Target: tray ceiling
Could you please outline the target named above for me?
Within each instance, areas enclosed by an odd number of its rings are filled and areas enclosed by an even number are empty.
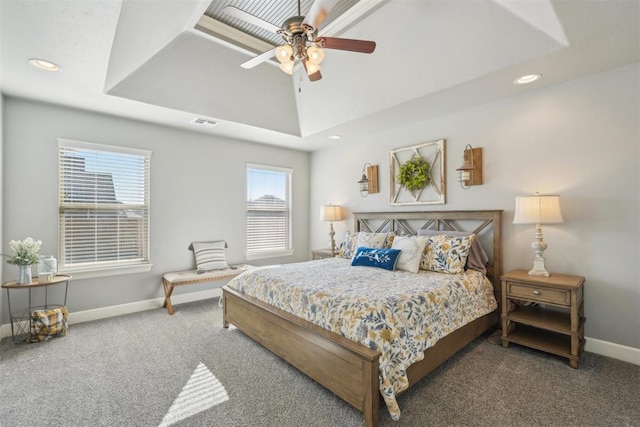
[[[264,45],[280,42],[254,28],[221,16],[220,10],[229,3],[278,26],[297,9],[294,1],[220,0],[165,0],[151,3],[141,0],[80,1],[66,0],[34,3],[17,0],[0,1],[0,35],[2,39],[0,84],[3,94],[114,114],[219,135],[313,151],[329,143],[327,136],[340,133],[346,139],[401,126],[639,61],[639,2],[622,0],[581,1],[545,0],[526,2],[503,0],[443,1],[362,0],[340,2],[338,11],[318,31],[324,35],[377,41],[376,51],[370,55],[326,49],[321,82],[310,83],[297,69],[292,78],[269,61],[247,71],[239,65],[260,51],[195,28],[204,20],[219,22]],[[63,72],[54,74],[31,69],[26,60],[38,56],[61,64]],[[543,73],[543,79],[531,86],[513,86],[514,77],[533,72]],[[190,124],[196,116],[218,122],[216,127],[200,129]],[[303,16],[313,2],[306,0],[301,3]]]

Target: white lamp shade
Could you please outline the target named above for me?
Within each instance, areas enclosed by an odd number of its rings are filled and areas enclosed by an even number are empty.
[[[536,195],[532,196],[515,197],[515,211],[513,224],[539,224],[562,223],[563,219],[560,208],[559,196],[555,195]]]
[[[320,221],[341,221],[342,219],[341,210],[341,206],[331,205],[325,205],[321,206],[320,213]]]

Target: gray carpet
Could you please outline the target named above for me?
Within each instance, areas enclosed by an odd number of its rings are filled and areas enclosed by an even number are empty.
[[[227,401],[178,421],[175,426],[362,426],[361,414],[236,330],[221,329],[221,311],[215,299],[176,306],[175,316],[168,316],[164,308],[71,326],[68,336],[38,344],[14,345],[9,338],[0,342],[0,427],[45,425],[74,426],[158,426],[200,363],[206,365],[209,380],[218,379],[229,397]],[[570,369],[567,360],[516,346],[505,349],[483,336],[398,399],[403,414],[399,422],[392,421],[384,407],[381,411],[381,426],[609,426],[640,425],[640,367],[590,353],[584,353],[579,370]],[[178,418],[198,410],[199,401],[193,400],[191,407],[178,413]]]

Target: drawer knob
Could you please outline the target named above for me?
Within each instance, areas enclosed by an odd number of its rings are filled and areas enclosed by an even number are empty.
[[[535,295],[540,295],[540,291],[536,290],[534,290],[533,293]]]

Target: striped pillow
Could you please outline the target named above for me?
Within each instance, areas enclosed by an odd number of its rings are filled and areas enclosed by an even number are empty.
[[[226,242],[223,239],[218,241],[206,242],[193,242],[192,245],[196,261],[197,268],[197,272],[200,273],[205,271],[225,269],[228,268],[225,253]]]

